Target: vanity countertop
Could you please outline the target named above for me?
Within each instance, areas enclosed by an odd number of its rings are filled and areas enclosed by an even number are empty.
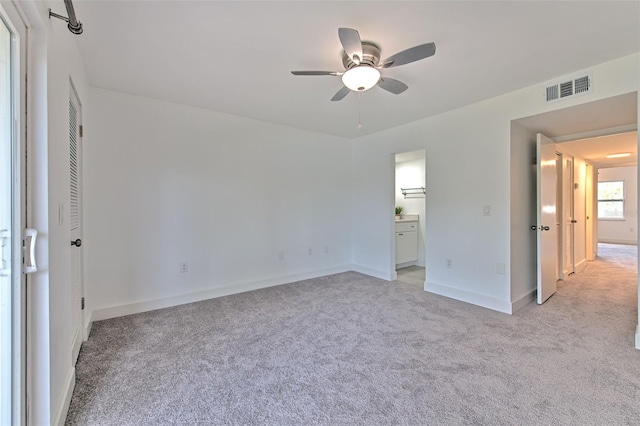
[[[419,220],[419,215],[402,215],[400,219],[395,219],[396,224],[397,223],[406,222],[414,222]]]

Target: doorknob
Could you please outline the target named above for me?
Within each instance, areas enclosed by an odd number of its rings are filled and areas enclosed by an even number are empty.
[[[75,241],[71,241],[71,245],[74,246],[80,247],[82,243],[81,239],[76,239]]]
[[[550,230],[550,227],[548,226],[539,226],[533,225],[529,228],[533,231],[538,230],[538,229],[542,231],[546,231]]]

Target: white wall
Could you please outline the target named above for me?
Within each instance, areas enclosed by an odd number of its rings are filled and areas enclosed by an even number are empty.
[[[511,252],[509,269],[511,273],[510,301],[515,304],[514,311],[528,302],[536,286],[537,250],[536,233],[529,228],[537,223],[536,206],[536,132],[528,129],[512,120],[511,125],[510,148],[511,152],[510,175],[510,209],[511,213],[510,232],[510,242]]]
[[[38,229],[37,255],[38,272],[28,277],[28,288],[30,300],[30,320],[29,341],[31,392],[29,400],[29,420],[31,424],[58,424],[64,421],[73,388],[75,375],[72,354],[74,334],[71,315],[70,254],[68,214],[69,210],[69,108],[70,78],[73,82],[82,101],[86,100],[88,86],[83,66],[75,42],[75,36],[69,32],[65,23],[48,17],[48,7],[60,7],[61,3],[18,2],[29,25],[29,65],[28,198],[28,226]],[[59,205],[67,215],[61,224],[58,217]]]
[[[512,293],[511,268],[530,268],[531,261],[515,254],[516,262],[511,262],[513,250],[511,246],[511,222],[526,223],[530,220],[528,209],[510,211],[512,191],[529,191],[531,186],[524,181],[514,183],[525,187],[511,188],[510,177],[514,167],[532,168],[531,159],[522,154],[511,159],[511,120],[638,90],[638,54],[590,68],[597,80],[597,89],[591,94],[551,104],[544,103],[544,83],[363,138],[354,141],[354,179],[353,198],[354,218],[360,218],[371,212],[364,220],[353,224],[354,263],[382,275],[390,273],[389,251],[392,233],[388,225],[394,200],[388,196],[392,191],[389,185],[393,171],[387,160],[392,153],[426,149],[426,169],[429,199],[427,204],[426,243],[427,290],[504,312],[511,312],[520,305],[519,296],[529,301],[535,289],[529,286],[536,280],[532,276],[524,282],[513,283],[513,288],[526,294]],[[482,205],[491,205],[492,216],[482,216]],[[446,268],[445,258],[453,259],[454,268]],[[505,275],[498,273],[498,264],[505,264]]]
[[[418,257],[415,265],[425,267],[425,217],[426,219],[425,195],[414,198],[410,197],[405,198],[402,192],[401,188],[412,188],[425,186],[425,158],[396,163],[395,182],[395,206],[400,206],[404,207],[403,214],[418,215]]]
[[[81,101],[86,103],[88,95],[88,86],[80,56],[75,44],[75,36],[69,32],[65,23],[54,20],[48,20],[49,29],[47,38],[48,108],[48,128],[49,184],[48,188],[49,218],[48,240],[49,244],[49,300],[51,384],[51,414],[54,421],[66,416],[66,407],[69,403],[74,383],[74,367],[72,360],[73,333],[71,307],[70,228],[68,219],[70,190],[69,155],[69,109],[70,79],[72,79]],[[59,223],[58,210],[59,205],[63,206],[64,217],[62,225]],[[83,109],[85,119],[90,113],[88,108]]]
[[[91,92],[92,115],[85,134],[92,142],[85,145],[85,213],[86,267],[85,284],[88,308],[94,312],[94,319],[101,319],[350,269],[351,257],[351,184],[350,144],[348,140],[184,106],[93,88]],[[178,265],[188,261],[189,271],[181,274]]]
[[[638,240],[637,234],[638,204],[637,166],[602,168],[598,169],[598,181],[605,181],[624,180],[624,220],[598,220],[598,242],[625,244],[637,244]]]

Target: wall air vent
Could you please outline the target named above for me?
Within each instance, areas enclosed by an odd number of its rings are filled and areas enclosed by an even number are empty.
[[[562,99],[576,95],[590,93],[592,89],[592,79],[591,74],[579,77],[569,80],[567,80],[547,86],[545,92],[545,96],[546,102],[556,101],[557,100]]]
[[[573,81],[570,81],[566,82],[560,83],[560,97],[563,98],[570,96],[574,94],[573,89]]]
[[[575,92],[576,94],[581,93],[588,92],[590,89],[591,85],[589,76],[585,76],[575,79],[574,82]]]
[[[559,98],[558,87],[557,83],[556,85],[550,86],[546,88],[546,100],[549,101],[555,100]]]

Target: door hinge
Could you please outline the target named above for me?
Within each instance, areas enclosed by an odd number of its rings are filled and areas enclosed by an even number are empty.
[[[83,296],[81,299],[81,310],[84,310],[85,308],[85,299]]]
[[[83,137],[83,125],[80,125],[79,128],[79,136],[82,137]]]

